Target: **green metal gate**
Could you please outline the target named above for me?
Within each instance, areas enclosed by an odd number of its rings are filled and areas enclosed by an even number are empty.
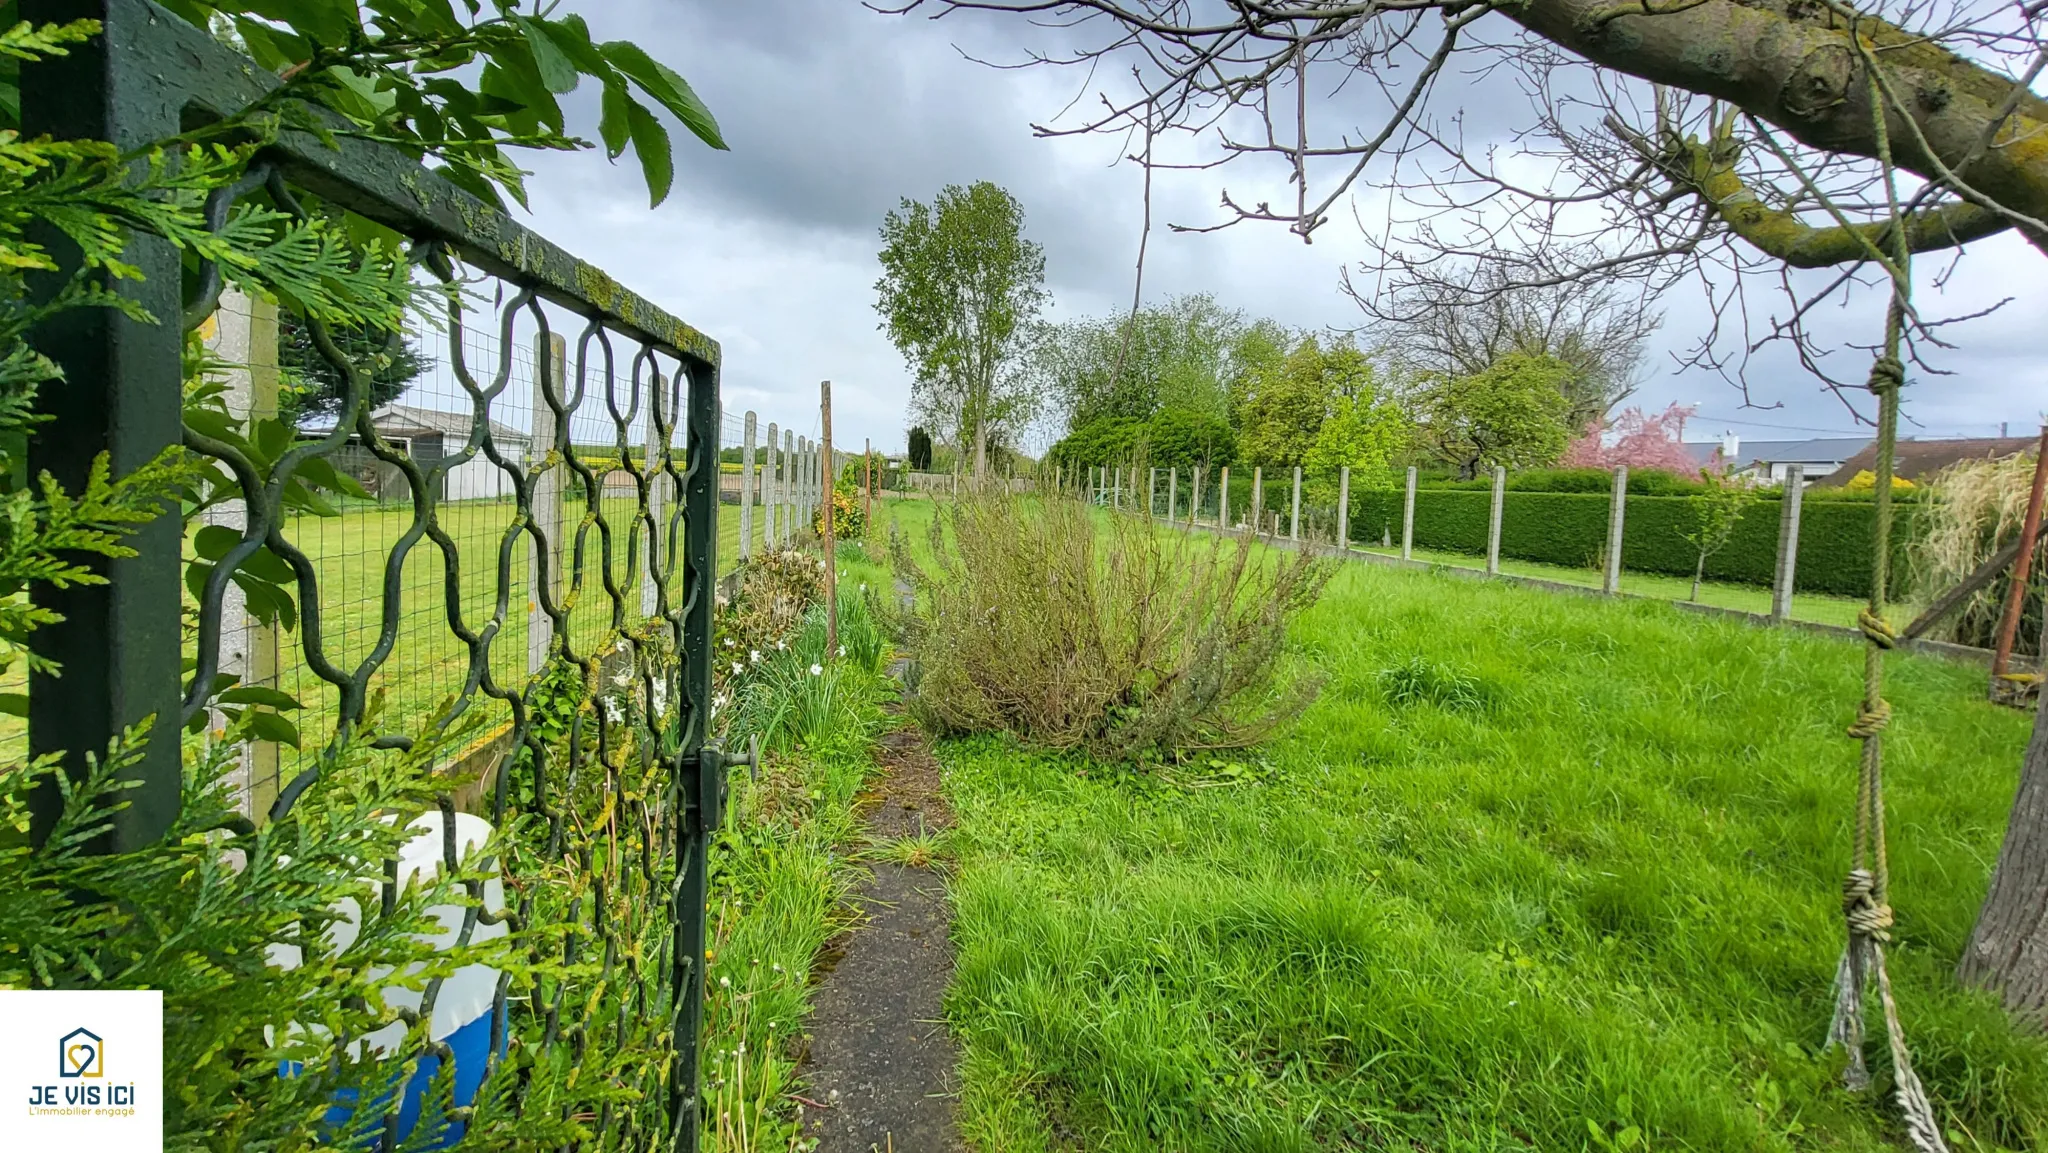
[[[334,428],[258,455],[181,418],[182,334],[208,322],[223,292],[218,268],[183,268],[169,243],[138,236],[128,253],[145,277],[122,287],[164,323],[141,325],[110,310],[76,310],[37,337],[72,383],[48,390],[29,464],[75,489],[103,450],[120,474],[178,442],[231,468],[249,497],[230,546],[187,598],[177,517],[164,516],[134,537],[137,554],[107,564],[108,583],[34,592],[65,620],[34,635],[37,650],[64,660],[64,678],[30,681],[30,751],[64,751],[75,778],[85,756],[143,717],[204,718],[240,567],[264,554],[288,564],[298,608],[291,658],[319,699],[313,745],[348,740],[418,636],[403,630],[412,565],[437,566],[443,642],[457,654],[447,708],[381,724],[378,748],[401,749],[482,709],[496,719],[491,770],[474,795],[439,802],[449,825],[457,806],[529,834],[502,865],[511,899],[502,918],[535,949],[561,950],[587,976],[522,987],[500,979],[490,1018],[512,1043],[588,1075],[589,1097],[545,1106],[577,1113],[602,1148],[696,1148],[707,843],[722,810],[726,760],[705,743],[711,711],[709,637],[716,571],[719,348],[705,336],[398,152],[372,142],[286,130],[259,157],[246,180],[208,204],[217,227],[236,197],[258,197],[296,214],[304,192],[396,231],[423,276],[452,287],[437,318],[455,425],[430,454],[393,441],[367,401],[365,375],[325,348],[350,385]],[[22,117],[26,132],[139,147],[250,107],[276,84],[251,62],[146,0],[26,0],[27,20],[101,19],[105,35],[69,56],[24,70]],[[375,588],[333,590],[331,560],[311,554],[285,503],[285,486],[347,452],[404,478],[404,503],[379,514]],[[153,741],[102,850],[151,844],[175,817],[181,794],[177,741]],[[497,492],[505,519],[480,556],[465,555],[449,479]],[[278,820],[319,777],[317,756],[281,765],[265,808]],[[504,421],[526,370],[537,376],[536,407],[523,431]],[[181,639],[181,613],[198,613],[196,652]],[[558,509],[581,502],[574,523]]]

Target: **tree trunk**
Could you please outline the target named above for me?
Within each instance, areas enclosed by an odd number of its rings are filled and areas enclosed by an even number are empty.
[[[1690,601],[1698,602],[1703,577],[1705,558],[1704,553],[1698,560],[1691,588]]]
[[[987,463],[987,440],[985,424],[977,420],[974,441],[974,477],[978,485],[986,479]]]
[[[2034,733],[2024,756],[2019,787],[1987,897],[1958,968],[1959,980],[1998,992],[2010,1012],[2037,1023],[2048,1024],[2048,714],[2037,706]]]

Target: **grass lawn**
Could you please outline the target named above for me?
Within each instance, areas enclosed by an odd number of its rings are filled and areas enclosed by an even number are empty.
[[[963,1121],[987,1150],[1259,1150],[1900,1149],[1886,1077],[1869,1097],[1839,1089],[1840,1055],[1820,1052],[1842,933],[1838,891],[1848,857],[1856,746],[1843,735],[1858,693],[1861,650],[1836,640],[1694,616],[1660,604],[1575,598],[1421,572],[1346,564],[1293,639],[1328,681],[1294,731],[1236,769],[1200,769],[1173,784],[983,738],[947,743],[958,966],[947,1012],[964,1049]],[[1887,743],[1897,928],[1891,966],[1920,1071],[1958,1148],[2048,1148],[2048,1042],[2015,1030],[1990,998],[1956,989],[1950,975],[1998,850],[2030,717],[1984,703],[1980,670],[1904,655],[1890,661],[1894,720]],[[891,504],[905,528],[929,517],[922,507]],[[1872,1067],[1888,1067],[1873,1028]]]

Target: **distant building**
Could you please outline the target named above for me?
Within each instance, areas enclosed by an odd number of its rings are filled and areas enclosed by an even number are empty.
[[[1703,466],[1725,462],[1727,475],[1747,477],[1758,481],[1782,483],[1795,463],[1802,466],[1808,483],[1833,473],[1873,442],[1867,437],[1823,438],[1796,440],[1742,442],[1741,438],[1732,434],[1717,442],[1689,442],[1686,447]]]
[[[1897,441],[1894,456],[1894,475],[1902,479],[1918,482],[1955,463],[1975,459],[2000,459],[2033,449],[2038,443],[2036,437],[1989,437],[1983,438],[1930,439],[1906,438]],[[1841,463],[1837,469],[1817,483],[1831,487],[1844,485],[1861,471],[1876,471],[1876,446],[1870,445]]]
[[[425,472],[438,466],[445,457],[459,453],[468,442],[475,422],[471,415],[393,403],[372,411],[371,420],[380,437]],[[375,456],[357,437],[353,437],[330,457],[335,467],[350,474],[380,501],[401,502],[411,499],[403,470]],[[479,450],[472,458],[452,467],[442,477],[439,500],[492,499],[512,496],[515,490],[510,477]],[[525,463],[530,441],[528,434],[491,420],[490,430],[493,443],[503,457]],[[333,430],[329,427],[304,429],[304,436],[324,437]]]

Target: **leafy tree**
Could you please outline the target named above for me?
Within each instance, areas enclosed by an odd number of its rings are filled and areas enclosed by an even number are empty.
[[[1248,463],[1270,467],[1288,467],[1303,464],[1324,423],[1339,402],[1377,394],[1374,370],[1364,353],[1346,341],[1326,347],[1314,336],[1303,336],[1285,355],[1273,356],[1271,348],[1256,348],[1238,382],[1232,410],[1238,427],[1238,455]],[[1270,333],[1253,339],[1270,339]]]
[[[1562,467],[1608,469],[1626,465],[1632,470],[1653,469],[1684,476],[1699,469],[1683,440],[1684,427],[1696,409],[1674,403],[1658,414],[1647,414],[1639,407],[1630,407],[1612,421],[1593,421],[1584,426],[1584,431],[1569,444],[1559,462]],[[1615,436],[1611,444],[1606,441],[1609,433]],[[1716,462],[1719,468],[1727,462]]]
[[[1064,408],[1070,429],[1105,416],[1147,420],[1163,408],[1224,416],[1227,408],[1227,376],[1231,347],[1245,327],[1241,314],[1223,307],[1206,294],[1183,296],[1118,317],[1084,318],[1057,324],[1040,324],[1033,334],[1027,363],[1049,400]]]
[[[1038,399],[1029,374],[1012,371],[1029,323],[1045,303],[1043,249],[1023,236],[1023,208],[1011,193],[983,180],[967,187],[948,185],[930,205],[908,199],[887,215],[881,228],[883,276],[875,283],[881,324],[914,372],[913,404],[947,431],[952,444],[972,447],[973,475],[986,476],[990,438],[1033,417]]]
[[[1156,413],[1148,424],[1147,431],[1150,463],[1160,467],[1176,467],[1186,470],[1201,467],[1212,469],[1232,463],[1236,458],[1236,437],[1229,423],[1219,412],[1181,408],[1166,408]]]
[[[1694,517],[1692,527],[1681,534],[1692,545],[1697,553],[1696,569],[1691,588],[1690,600],[1697,602],[1707,560],[1727,544],[1745,512],[1759,498],[1756,490],[1746,483],[1703,471],[1704,489],[1688,498]]]
[[[347,397],[348,379],[315,346],[310,328],[296,315],[287,310],[280,313],[278,329],[278,360],[285,379],[281,394],[281,420],[294,427],[312,417],[336,418]],[[333,329],[329,335],[351,364],[368,376],[368,409],[374,410],[397,399],[428,366],[403,330],[352,325]]]
[[[1408,452],[1414,440],[1414,424],[1406,412],[1390,398],[1369,393],[1337,397],[1302,462],[1304,471],[1311,479],[1312,492],[1319,503],[1334,498],[1333,486],[1341,468],[1351,468],[1353,488],[1380,488],[1392,486],[1391,466]]]
[[[931,435],[922,425],[912,427],[908,435],[908,455],[910,469],[917,471],[927,471],[931,468],[933,447]]]
[[[1478,373],[1442,378],[1425,384],[1417,396],[1422,434],[1442,458],[1456,466],[1460,479],[1473,479],[1483,467],[1531,468],[1553,465],[1568,443],[1565,381],[1571,367],[1551,357],[1511,354]]]

